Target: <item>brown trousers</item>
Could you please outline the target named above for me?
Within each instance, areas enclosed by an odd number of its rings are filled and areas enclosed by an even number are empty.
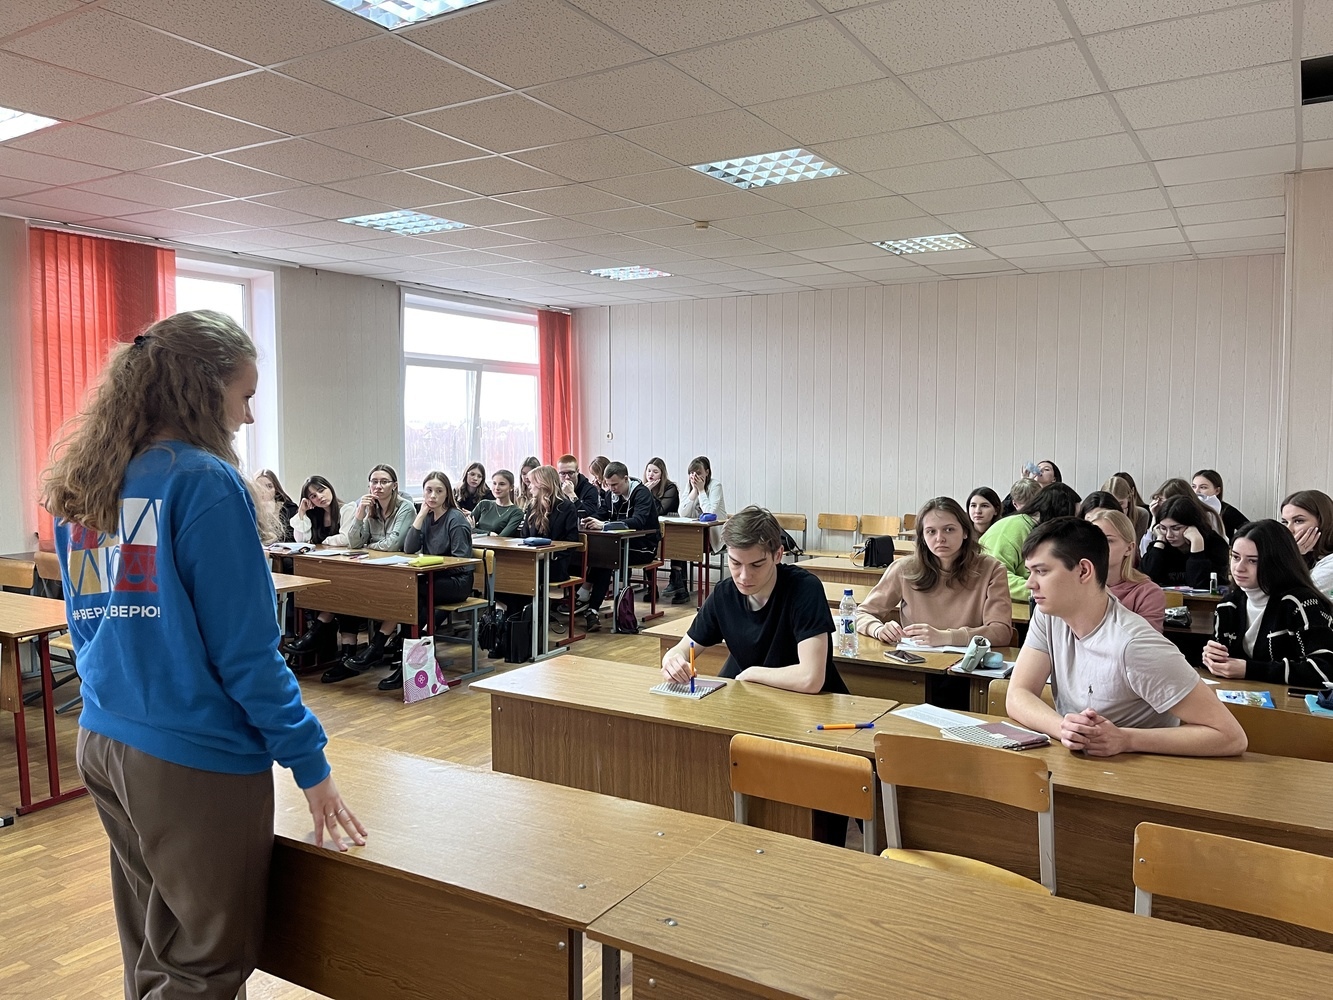
[[[112,892],[124,964],[124,989],[126,1000],[232,1000],[255,967],[262,940],[273,835],[274,798],[271,773],[235,775],[207,772],[169,763],[96,733],[80,729],[77,754],[80,770],[109,838]]]

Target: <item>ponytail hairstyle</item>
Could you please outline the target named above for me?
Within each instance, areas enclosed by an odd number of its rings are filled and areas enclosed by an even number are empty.
[[[227,388],[258,355],[252,341],[236,322],[218,311],[179,312],[150,326],[130,343],[116,347],[107,359],[98,383],[88,396],[80,413],[63,428],[42,478],[42,505],[55,517],[101,533],[115,534],[119,530],[121,490],[127,468],[133,458],[153,445],[162,434],[202,449],[240,471],[226,409]],[[261,507],[252,483],[246,482],[257,510]]]

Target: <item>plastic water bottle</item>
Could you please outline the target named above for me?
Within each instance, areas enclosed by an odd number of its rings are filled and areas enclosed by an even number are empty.
[[[834,656],[847,657],[855,657],[859,650],[859,638],[855,628],[855,614],[857,606],[851,588],[846,588],[840,603],[836,622],[837,628]]]
[[[1210,576],[1209,595],[1220,595],[1220,590],[1217,572],[1212,572]]]

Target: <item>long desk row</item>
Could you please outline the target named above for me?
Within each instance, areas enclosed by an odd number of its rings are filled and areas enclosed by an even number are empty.
[[[1327,996],[1333,956],[1017,890],[650,805],[366,747],[343,745],[329,750],[337,779],[370,831],[366,846],[342,854],[312,846],[307,805],[286,774],[277,773],[277,832],[261,969],[337,1000],[372,997],[394,1000],[442,995],[479,999],[503,996],[583,998],[583,933],[603,947],[602,998],[619,997],[620,950],[632,952],[635,994],[663,1000],[927,996],[1062,997],[1072,992],[1126,1000],[1148,996],[1248,1000],[1259,995],[1308,1000]]]

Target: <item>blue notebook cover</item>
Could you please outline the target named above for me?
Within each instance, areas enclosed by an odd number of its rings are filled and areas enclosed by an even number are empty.
[[[1267,708],[1275,708],[1275,704],[1270,691],[1230,690],[1217,690],[1217,697],[1224,702]]]

